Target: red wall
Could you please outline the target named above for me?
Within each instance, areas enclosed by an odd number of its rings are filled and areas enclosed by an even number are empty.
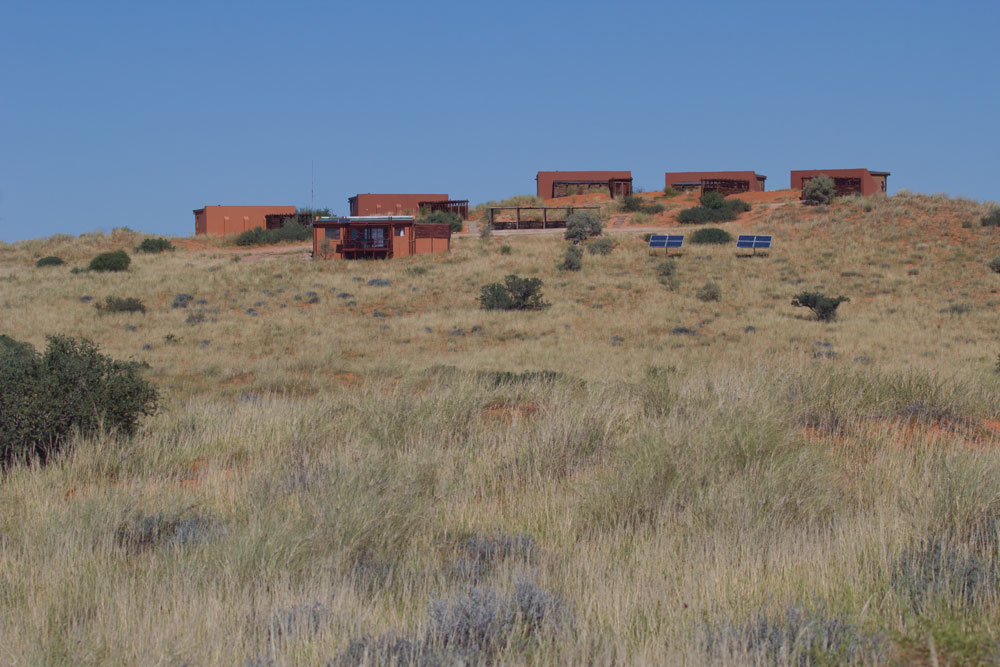
[[[665,186],[669,187],[681,182],[695,182],[704,179],[712,179],[745,180],[749,182],[749,191],[753,192],[762,191],[763,189],[757,179],[757,174],[753,171],[708,171],[704,172],[665,172]]]
[[[614,178],[621,178],[628,179],[632,177],[630,171],[539,171],[536,178],[537,182],[537,196],[543,199],[552,199],[553,185],[554,181],[584,181],[588,180],[601,181],[608,181]]]
[[[882,186],[886,183],[886,177],[881,175],[874,176],[866,169],[822,169],[818,170],[794,170],[790,172],[791,188],[801,190],[803,186],[803,181],[824,174],[832,178],[861,178],[862,195],[867,196],[886,193]]]
[[[265,227],[266,223],[265,216],[272,214],[295,214],[295,206],[227,206],[215,205],[202,208],[194,211],[195,217],[196,234],[227,235],[241,233],[249,229]]]
[[[436,201],[447,201],[449,198],[447,194],[375,194],[367,193],[357,195],[349,199],[351,216],[388,215],[419,215],[419,202]]]

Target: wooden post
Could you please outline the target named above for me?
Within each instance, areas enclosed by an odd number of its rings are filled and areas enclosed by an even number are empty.
[[[517,207],[516,210],[516,225],[515,229],[519,230],[520,229],[521,217],[521,207]]]

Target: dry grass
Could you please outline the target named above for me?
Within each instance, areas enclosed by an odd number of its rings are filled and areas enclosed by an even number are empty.
[[[451,255],[387,262],[311,262],[293,254],[233,257],[212,248],[135,257],[127,274],[70,274],[98,251],[137,246],[139,237],[126,232],[0,245],[0,332],[41,346],[47,333],[87,336],[116,358],[144,360],[165,399],[161,410],[132,441],[87,440],[47,467],[14,467],[0,483],[0,664],[313,664],[336,658],[384,663],[401,646],[444,665],[459,658],[517,664],[647,664],[735,662],[982,662],[1000,657],[996,591],[971,598],[926,585],[935,595],[915,601],[915,584],[900,585],[900,562],[929,538],[950,546],[948,562],[996,568],[1000,506],[1000,374],[996,373],[1000,280],[983,263],[998,254],[994,230],[960,225],[985,207],[939,196],[910,195],[808,210],[791,203],[755,208],[745,220],[720,226],[732,232],[774,233],[777,244],[768,258],[738,259],[732,247],[691,247],[678,259],[674,290],[661,284],[639,234],[623,232],[610,256],[587,256],[580,272],[555,271],[565,243],[554,236],[505,237],[514,251],[502,256],[498,241],[458,240]],[[480,286],[511,273],[541,277],[550,309],[537,313],[483,312],[475,304]],[[487,600],[508,614],[486,649],[473,649],[442,630],[440,613]],[[818,324],[790,306],[791,296],[806,289],[850,296],[835,324]],[[489,567],[468,567],[469,548],[499,534],[533,537],[531,557],[490,553]],[[502,605],[522,593],[526,582],[561,611],[538,624]],[[99,317],[91,301],[125,294],[143,299],[148,313]],[[722,287],[722,301],[702,302],[696,292],[709,279]],[[34,260],[50,253],[66,258],[68,266],[36,270]],[[171,306],[181,293],[192,295],[186,308]],[[391,280],[390,287],[367,286],[373,277]],[[952,302],[971,306],[956,316]]]

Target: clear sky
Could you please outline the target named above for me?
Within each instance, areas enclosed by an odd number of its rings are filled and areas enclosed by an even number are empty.
[[[864,167],[891,172],[890,192],[900,189],[1000,199],[1000,51],[996,48],[1000,2],[953,1],[639,2],[578,1],[438,2],[211,2],[59,2],[6,0],[0,4],[0,241],[126,227],[160,234],[192,235],[193,210],[207,204],[310,204],[311,164],[315,164],[315,204],[346,214],[348,196],[358,192],[442,192],[475,202],[533,192],[538,169],[632,169],[636,188],[660,189],[667,170],[754,169],[768,176],[767,189],[788,188],[790,169]]]

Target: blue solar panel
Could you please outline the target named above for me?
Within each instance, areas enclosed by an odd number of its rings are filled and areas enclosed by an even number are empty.
[[[745,248],[756,249],[760,248],[767,249],[771,247],[772,241],[772,236],[768,235],[738,235],[737,248]]]
[[[682,248],[684,236],[682,235],[651,235],[649,241],[649,248]]]
[[[682,247],[683,243],[684,237],[683,235],[667,235],[667,247],[677,248]]]

